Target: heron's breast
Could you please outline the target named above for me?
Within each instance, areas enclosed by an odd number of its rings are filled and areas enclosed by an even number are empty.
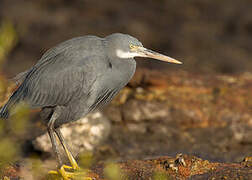
[[[93,110],[101,107],[110,102],[117,93],[129,82],[133,75],[135,71],[135,66],[134,64],[122,67],[121,65],[118,69],[118,65],[117,67],[112,64],[112,67],[111,67],[105,71],[102,75],[98,77],[92,88],[90,96],[87,103],[88,103],[91,110]]]
[[[125,59],[120,61],[123,61],[117,64],[113,64],[112,62],[112,66],[110,72],[109,74],[108,72],[108,78],[111,79],[107,81],[110,81],[112,86],[114,85],[117,87],[121,86],[120,87],[120,88],[124,87],[131,79],[133,76],[135,72],[136,66],[136,62],[133,60],[125,60]]]

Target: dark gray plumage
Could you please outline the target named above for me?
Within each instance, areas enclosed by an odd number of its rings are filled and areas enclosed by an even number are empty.
[[[19,102],[24,101],[32,108],[43,108],[41,113],[48,126],[48,131],[51,138],[54,150],[61,165],[61,160],[59,156],[57,145],[55,142],[54,131],[61,140],[60,133],[54,130],[63,124],[68,122],[77,120],[84,116],[91,111],[101,107],[111,101],[114,96],[127,84],[132,77],[135,71],[136,63],[133,57],[137,56],[144,57],[149,57],[169,62],[180,63],[180,62],[168,57],[144,48],[142,44],[135,38],[125,34],[116,33],[104,38],[100,38],[95,36],[86,36],[74,38],[64,42],[47,51],[35,65],[30,69],[18,75],[16,79],[20,82],[20,86],[12,95],[9,100],[1,110],[0,116],[7,119],[9,109]]]
[[[9,101],[4,109],[7,110],[14,104],[20,101],[24,101],[29,104],[32,108],[40,108],[53,109],[57,106],[60,106],[62,110],[60,117],[55,122],[55,126],[57,127],[64,123],[78,119],[95,109],[108,102],[117,94],[120,89],[126,85],[131,78],[135,71],[136,64],[134,60],[119,60],[111,49],[115,49],[117,44],[123,42],[120,38],[125,36],[120,34],[115,34],[104,39],[93,36],[87,36],[75,38],[62,43],[46,52],[38,62],[29,70],[22,74],[23,82],[10,98]],[[141,43],[129,36],[130,40],[125,45],[127,47],[130,41],[136,42],[137,44]]]

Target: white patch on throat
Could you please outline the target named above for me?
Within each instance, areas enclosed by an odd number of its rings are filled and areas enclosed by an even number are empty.
[[[117,49],[116,52],[116,56],[120,58],[126,59],[129,58],[133,58],[137,56],[139,56],[139,54],[135,52],[125,52],[119,49]]]

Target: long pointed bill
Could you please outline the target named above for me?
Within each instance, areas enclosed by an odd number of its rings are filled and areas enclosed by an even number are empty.
[[[166,56],[162,54],[156,52],[145,48],[143,47],[138,47],[137,50],[137,54],[141,57],[147,57],[155,59],[162,61],[168,62],[171,63],[181,64],[183,63],[179,61],[168,56]]]

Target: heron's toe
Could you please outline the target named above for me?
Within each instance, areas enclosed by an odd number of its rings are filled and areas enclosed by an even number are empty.
[[[78,170],[74,169],[77,167],[74,168],[70,166],[65,165],[61,165],[63,166],[57,171],[49,171],[49,175],[53,178],[50,179],[57,180],[70,180],[74,179],[87,180],[93,180],[93,178],[87,176],[88,172],[88,170],[86,170],[80,169],[78,166]]]

